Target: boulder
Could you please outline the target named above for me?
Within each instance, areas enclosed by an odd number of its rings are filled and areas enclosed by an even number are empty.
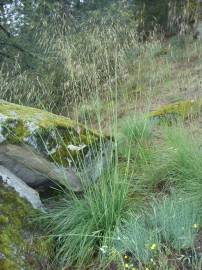
[[[45,241],[45,237],[42,237],[43,235],[38,225],[33,225],[32,221],[38,210],[33,209],[30,203],[28,203],[25,199],[20,197],[18,193],[12,188],[7,186],[0,181],[0,270],[20,270],[24,269],[29,270],[34,270],[47,269],[52,270],[57,268],[55,267],[51,268],[51,264],[49,260],[51,256],[51,250],[53,245],[49,242]]]
[[[159,123],[166,122],[168,123],[175,122],[181,119],[181,120],[185,120],[191,118],[199,116],[202,112],[202,101],[200,100],[185,100],[187,101],[182,101],[174,103],[168,104],[162,106],[158,109],[150,113],[148,117],[151,121],[158,124]]]
[[[31,204],[34,209],[38,209],[42,210],[44,209],[38,193],[38,192],[33,189],[30,187],[24,182],[9,171],[9,170],[2,166],[0,166],[0,182],[1,182],[6,186],[12,187],[18,194],[21,197],[25,199]]]
[[[56,115],[46,111],[34,108],[18,105],[0,100],[0,164],[26,183],[31,187],[36,188],[54,183],[64,185],[74,191],[79,191],[83,190],[84,186],[93,182],[98,178],[109,159],[111,151],[112,145],[108,137],[101,136],[97,133],[74,121],[65,117]]]

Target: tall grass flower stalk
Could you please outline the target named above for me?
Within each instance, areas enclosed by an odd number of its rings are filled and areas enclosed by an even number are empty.
[[[109,160],[105,165],[104,171],[97,181],[97,182],[85,188],[83,194],[79,195],[63,192],[62,199],[57,206],[50,210],[44,218],[50,231],[50,235],[56,242],[56,260],[64,267],[69,265],[73,265],[82,270],[86,265],[98,260],[100,265],[105,262],[105,250],[111,251],[113,244],[113,238],[115,229],[121,221],[123,217],[126,217],[130,209],[128,193],[130,182],[130,175],[128,170],[129,166],[130,157],[128,157],[123,170],[119,168],[119,163],[116,136],[117,128],[117,102],[114,103],[111,118],[114,124],[111,132],[113,132],[112,141],[113,146],[107,156]],[[99,107],[94,112],[93,117],[97,119],[97,125],[101,136],[103,135]],[[91,116],[84,116],[84,122],[91,124]],[[89,182],[84,173],[83,183]],[[116,65],[113,69],[117,72]],[[109,88],[110,93],[111,95],[111,88]],[[97,99],[99,96],[95,94]],[[98,155],[103,153],[97,153]],[[85,163],[84,168],[85,171]]]

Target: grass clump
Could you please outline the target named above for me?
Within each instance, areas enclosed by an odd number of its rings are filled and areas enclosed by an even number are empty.
[[[149,216],[150,223],[152,227],[156,229],[160,235],[161,242],[167,246],[170,246],[172,249],[177,250],[193,247],[194,245],[194,240],[200,224],[201,220],[199,213],[199,206],[197,202],[191,199],[187,199],[183,198],[185,194],[178,194],[178,196],[174,195],[170,196],[169,198],[165,198],[159,202],[155,201],[152,205],[152,210]]]
[[[127,159],[130,158],[132,166],[134,166],[134,169],[141,166],[141,162],[142,163],[146,162],[150,157],[151,153],[152,128],[152,126],[150,122],[142,115],[135,115],[134,117],[126,118],[128,119],[122,121],[120,127],[120,134],[118,140],[118,149],[120,156],[121,156]]]
[[[173,171],[173,151],[167,147],[160,145],[156,145],[158,146],[152,146],[149,153],[148,158],[140,161],[140,165],[141,167],[139,171],[137,171],[137,184],[139,189],[146,194],[149,192],[150,193],[161,192],[165,192],[169,191],[173,183],[173,176],[174,178]]]
[[[138,265],[147,265],[160,257],[160,253],[165,253],[169,250],[175,252],[189,248],[193,248],[197,233],[198,233],[201,220],[199,213],[199,204],[191,199],[185,199],[179,198],[175,194],[159,201],[153,200],[149,211],[148,209],[144,214],[139,217],[133,217],[123,225],[120,228],[117,234],[120,240],[118,243],[117,248],[123,253],[129,253],[135,260],[139,262]],[[156,265],[156,269],[160,269]]]
[[[184,127],[181,125],[170,127],[165,126],[161,128],[161,139],[154,141],[150,151],[150,158],[143,162],[141,160],[141,169],[137,176],[139,188],[147,192],[163,192],[161,191],[169,192],[170,187],[174,187],[179,190],[183,190],[196,197],[201,199],[201,194],[202,164],[200,144],[196,137]]]
[[[172,129],[167,129],[166,131],[167,143],[172,149],[174,153],[173,160],[174,158],[173,166],[173,170],[175,173],[175,178],[174,180],[176,185],[180,188],[182,188],[188,192],[196,197],[201,198],[202,190],[202,151],[200,147],[200,144],[196,137],[189,133],[184,128]]]
[[[150,123],[144,116],[140,115],[141,116],[136,116],[128,118],[123,124],[121,131],[124,137],[128,139],[130,141],[132,141],[136,143],[139,143],[143,141],[147,141],[147,140],[151,139],[152,134],[151,125]]]
[[[125,177],[121,178],[118,171],[116,170],[108,171],[99,179],[99,184],[90,187],[80,199],[73,194],[70,201],[67,195],[64,194],[64,198],[60,204],[48,213],[45,218],[49,225],[52,237],[55,239],[57,244],[56,259],[60,261],[62,266],[72,265],[76,265],[79,269],[90,263],[100,252],[99,248],[106,246],[110,249],[115,228],[119,223],[122,217],[127,214],[128,196],[127,198],[128,188],[128,183],[127,174]]]

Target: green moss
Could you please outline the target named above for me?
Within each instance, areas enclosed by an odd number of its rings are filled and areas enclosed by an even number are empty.
[[[5,136],[8,141],[14,144],[16,144],[23,143],[24,139],[25,138],[31,135],[30,131],[26,128],[25,124],[22,120],[18,119],[10,119],[8,118],[2,125],[3,130],[2,132],[3,136]]]
[[[31,121],[35,122],[38,126],[43,128],[54,127],[75,127],[76,123],[73,121],[65,117],[59,116],[49,112],[42,110],[25,106],[15,104],[0,100],[0,114],[6,116],[11,119],[20,119],[23,121]]]
[[[68,156],[68,152],[65,146],[60,146],[57,151],[50,156],[50,157],[54,163],[55,162],[57,164],[59,164],[65,167],[69,165],[68,159],[67,159],[69,155]]]
[[[14,104],[3,101],[0,100],[0,115],[3,115],[1,122],[2,134],[7,141],[14,144],[27,143],[37,148],[36,150],[45,155],[50,161],[56,161],[59,165],[68,166],[71,159],[75,163],[82,160],[84,155],[90,148],[98,146],[100,137],[96,132],[85,128],[85,127],[65,117],[56,115],[42,110]],[[72,145],[76,146],[85,145],[86,147],[80,151],[74,151],[68,150],[68,145]]]
[[[0,225],[5,224],[9,222],[9,220],[7,216],[0,215]]]
[[[72,128],[75,130],[79,129],[79,134],[84,134],[86,130],[85,126],[82,125],[77,123],[77,122],[65,117],[54,114],[47,111],[25,106],[15,104],[0,100],[0,114],[9,118],[10,119],[19,119],[24,122],[28,122],[30,121],[34,123],[38,126],[45,129],[48,128]],[[94,131],[92,132],[93,136],[97,137],[99,135]]]
[[[0,261],[0,270],[8,270],[6,269],[13,270],[19,270],[18,266],[15,264],[16,263],[8,259],[3,259],[1,260]]]
[[[56,129],[52,128],[46,129],[41,129],[35,134],[35,138],[39,151],[45,155],[49,160],[54,162],[65,167],[68,166],[70,161],[74,162],[74,164],[78,164],[78,160],[82,160],[84,155],[89,148],[88,147],[81,151],[71,151],[68,149],[68,145],[73,145],[78,146],[82,144],[92,147],[93,140],[95,144],[99,137],[95,137],[92,133],[92,138],[90,141],[89,135],[78,135],[75,130],[76,129],[70,128],[64,128],[60,127]]]
[[[42,259],[48,254],[45,254],[44,250],[48,250],[47,246],[44,245],[43,250],[39,248],[42,244],[41,245],[40,233],[36,232],[31,221],[31,217],[36,214],[36,210],[33,210],[31,206],[25,200],[21,198],[12,190],[6,188],[0,184],[0,251],[0,270],[19,270],[24,269],[29,270],[33,270],[37,269],[39,261],[43,262]],[[31,256],[33,259],[31,264],[27,258]],[[47,256],[46,259],[47,262]]]
[[[183,101],[163,106],[159,109],[151,113],[150,112],[149,118],[157,119],[159,121],[168,121],[170,122],[178,120],[179,118],[182,119],[186,119],[190,118],[195,117],[201,113],[202,109],[202,101],[197,101],[189,100],[187,101]]]

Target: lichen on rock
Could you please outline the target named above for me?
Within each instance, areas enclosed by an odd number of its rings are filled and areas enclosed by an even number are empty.
[[[31,221],[31,217],[36,214],[36,210],[33,209],[29,203],[22,198],[20,198],[16,192],[10,188],[6,187],[0,182],[0,270],[20,270],[24,269],[28,270],[32,270],[43,269],[39,267],[44,264],[45,269],[50,269],[48,262],[49,247],[47,243],[41,237],[39,230],[36,232]]]
[[[157,123],[167,122],[168,123],[175,122],[180,119],[185,120],[190,118],[195,117],[201,113],[202,111],[202,101],[188,100],[187,101],[183,101],[165,105],[154,111],[149,114],[149,119],[156,122]]]
[[[81,145],[88,145],[96,142],[99,138],[98,134],[87,129],[83,126],[65,117],[56,115],[42,110],[14,104],[0,100],[0,128],[1,142],[6,141],[14,144],[27,143],[51,159],[57,158],[57,162],[63,165],[67,164],[69,159],[78,151],[69,149],[68,145],[80,146]]]

